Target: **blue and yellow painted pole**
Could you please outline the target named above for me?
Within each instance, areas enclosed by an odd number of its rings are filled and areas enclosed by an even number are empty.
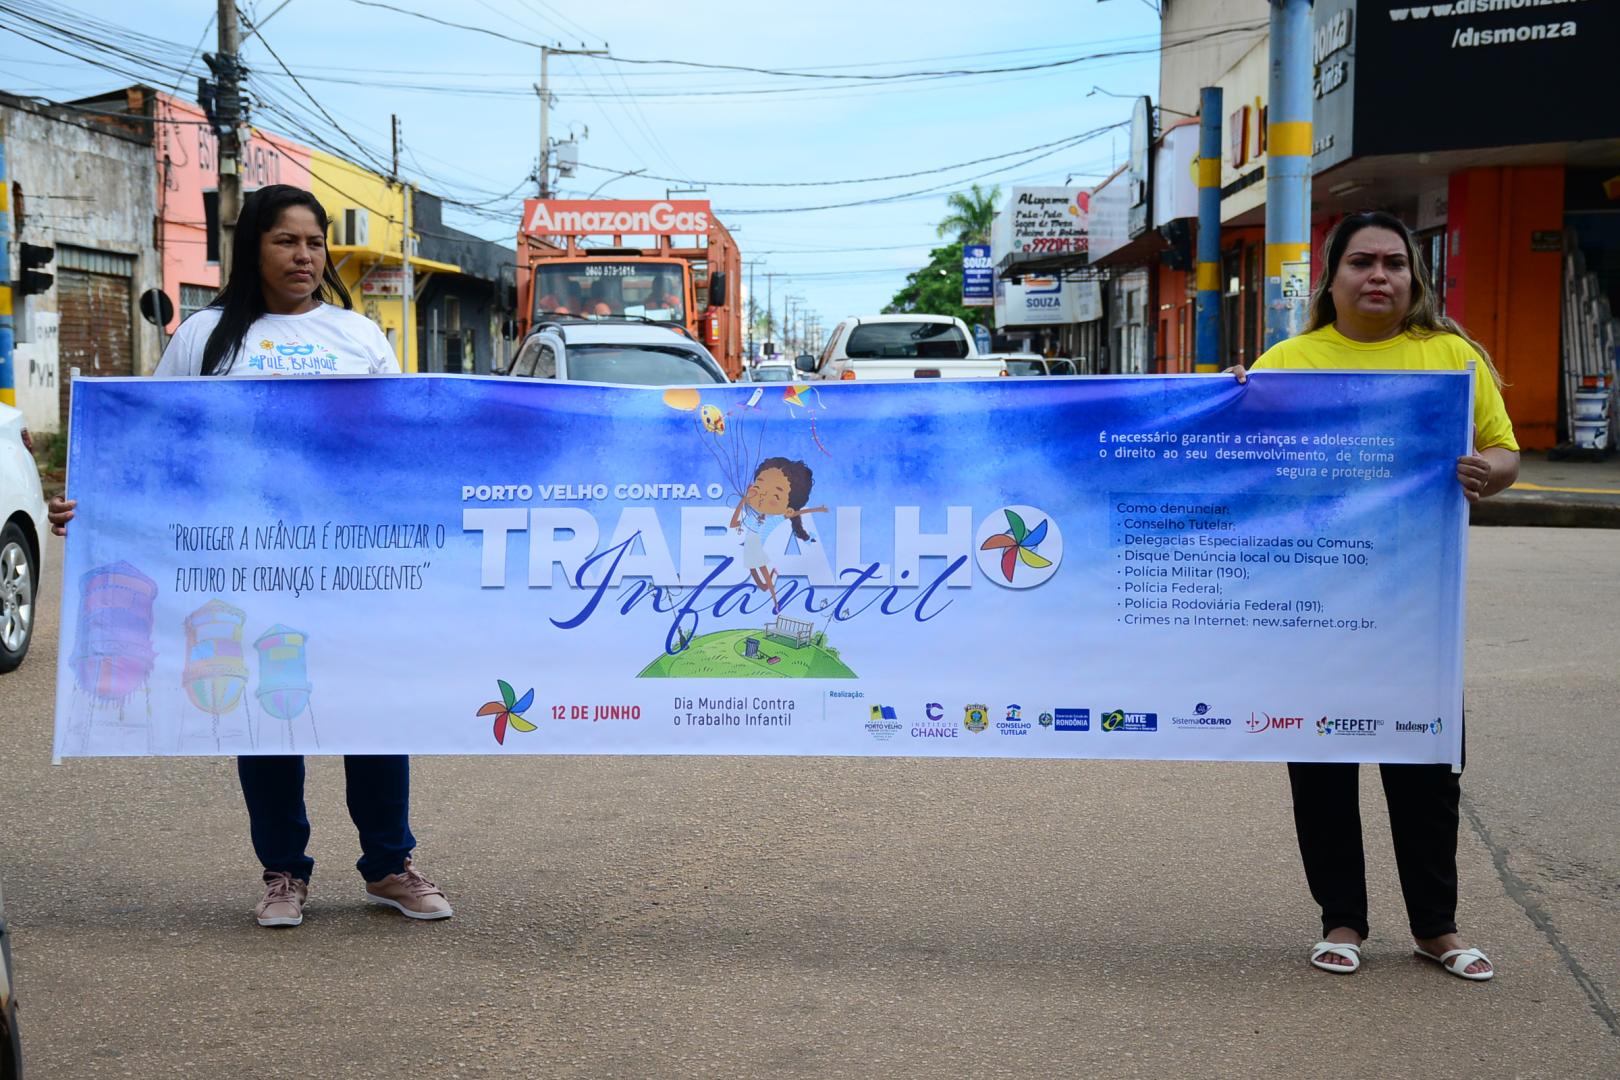
[[[13,297],[10,275],[10,251],[11,217],[9,203],[10,187],[6,165],[4,130],[0,128],[0,403],[16,406],[14,350]]]
[[[1268,348],[1304,330],[1310,281],[1310,214],[1312,137],[1312,0],[1271,0],[1269,93],[1266,180],[1266,244],[1264,346]]]
[[[1206,87],[1201,90],[1199,155],[1196,163],[1198,191],[1198,230],[1197,234],[1195,368],[1196,372],[1217,372],[1220,368],[1221,315],[1220,247],[1222,132],[1223,90],[1218,87]]]

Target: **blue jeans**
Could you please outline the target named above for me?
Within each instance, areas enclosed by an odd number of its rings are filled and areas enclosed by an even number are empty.
[[[402,755],[349,755],[344,758],[348,811],[358,831],[362,855],[355,865],[366,881],[373,882],[402,871],[416,843],[408,823],[409,799],[409,757]],[[311,830],[303,798],[305,769],[302,756],[251,756],[238,758],[238,772],[250,820],[251,837],[255,852],[267,872],[287,872],[307,883],[315,862],[305,853]]]

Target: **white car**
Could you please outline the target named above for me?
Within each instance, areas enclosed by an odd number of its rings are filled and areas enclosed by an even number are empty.
[[[0,673],[12,671],[21,664],[29,648],[35,626],[40,589],[39,580],[48,532],[43,493],[20,410],[0,403]]]
[[[767,361],[754,366],[749,372],[749,381],[757,383],[787,383],[795,381],[797,377],[793,365],[779,361],[775,362]]]
[[[1007,368],[1001,359],[979,353],[964,321],[950,316],[912,313],[848,317],[836,327],[819,357],[801,357],[794,366],[812,380],[889,380],[919,378],[962,378],[1006,376]]]
[[[532,329],[506,372],[508,376],[631,385],[681,385],[730,382],[710,352],[681,329],[644,320],[602,318],[588,320],[564,319],[542,322]]]
[[[1031,353],[1007,353],[998,355],[1004,360],[1009,376],[1040,376],[1073,375],[1077,373],[1073,362],[1065,358],[1047,358]]]

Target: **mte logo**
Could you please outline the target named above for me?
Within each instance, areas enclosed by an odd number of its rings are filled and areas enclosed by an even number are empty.
[[[942,705],[936,702],[930,702],[925,705],[925,714],[928,720],[934,722],[942,720],[944,715],[944,711]]]
[[[887,720],[892,721],[897,720],[896,710],[893,707],[884,705],[872,705],[870,711],[870,716],[872,721]]]
[[[1057,708],[1055,712],[1054,721],[1055,731],[1089,731],[1090,719],[1089,708]]]
[[[983,704],[965,705],[964,726],[970,731],[977,733],[985,730],[988,725],[988,706]]]
[[[1130,712],[1116,709],[1103,715],[1099,725],[1102,731],[1107,732],[1121,731],[1152,732],[1157,731],[1157,713]]]
[[[1273,716],[1267,713],[1252,713],[1245,726],[1249,732],[1256,733],[1272,730],[1303,730],[1304,718],[1299,716]]]

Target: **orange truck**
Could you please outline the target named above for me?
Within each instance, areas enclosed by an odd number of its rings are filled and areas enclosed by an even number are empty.
[[[743,360],[740,254],[732,235],[714,215],[707,200],[528,200],[517,238],[517,284],[521,334],[549,315],[637,318],[680,325],[711,352],[732,379],[741,373]]]

